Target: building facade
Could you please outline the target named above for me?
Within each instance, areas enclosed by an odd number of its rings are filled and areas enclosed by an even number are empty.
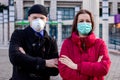
[[[84,4],[83,1],[85,0],[14,0],[15,10],[15,20],[16,22],[23,21],[23,22],[27,21],[28,15],[27,13],[29,9],[32,5],[36,3],[39,4],[44,4],[45,6],[48,10],[49,14],[48,16],[49,20],[46,25],[46,29],[48,32],[50,36],[54,36],[58,41],[59,44],[66,38],[70,36],[71,34],[71,28],[75,14],[81,9],[85,7],[83,6],[88,6],[89,2],[88,4]],[[114,15],[119,14],[120,14],[120,0],[108,0],[108,13],[109,11],[108,16],[109,14],[108,19],[108,27],[110,28],[107,28],[109,33],[107,36],[109,36],[109,43],[110,41],[110,40],[115,38],[118,39],[119,39],[120,30],[115,28],[114,23]],[[99,4],[98,11],[99,11],[98,16],[99,14],[98,18],[99,20],[98,25],[100,26],[96,27],[100,30],[97,30],[97,33],[99,33],[98,37],[102,38],[103,36],[102,29],[106,27],[103,27],[103,23],[104,23],[102,19],[102,6],[103,0],[98,0],[99,2],[98,6]],[[20,28],[21,26],[21,29],[24,25],[24,27],[28,25],[16,24],[16,28]],[[94,4],[93,6],[95,7]],[[2,0],[4,1],[6,0]]]
[[[14,0],[1,0],[0,3],[0,47],[1,45],[4,46],[8,46],[10,38],[14,30],[15,26],[15,13],[14,15],[15,11],[14,4]]]

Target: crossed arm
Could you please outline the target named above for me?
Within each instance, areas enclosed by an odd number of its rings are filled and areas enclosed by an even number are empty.
[[[78,79],[79,77],[79,80],[81,75],[86,77],[89,76],[103,76],[107,74],[110,66],[110,59],[107,52],[106,47],[104,43],[101,45],[100,52],[102,55],[101,57],[100,55],[98,61],[94,62],[87,62],[83,61],[80,63],[76,63],[69,58],[69,54],[68,47],[67,48],[68,44],[65,44],[68,42],[64,43],[63,44],[60,55],[59,62],[59,69],[61,76],[65,79],[69,79],[69,80],[71,79],[72,80],[76,78]],[[65,74],[66,72],[70,74]],[[73,77],[74,76],[76,77]]]
[[[33,71],[41,72],[45,72],[50,73],[47,75],[56,75],[58,74],[58,70],[57,68],[58,62],[57,58],[51,59],[45,60],[47,59],[43,59],[40,57],[35,57],[28,55],[25,51],[21,46],[21,44],[22,40],[21,42],[22,37],[19,35],[21,35],[20,32],[16,31],[15,31],[12,36],[11,39],[9,49],[9,56],[10,60],[13,65],[14,66],[23,68],[28,71],[35,72]]]
[[[58,59],[56,58],[54,59],[45,60],[45,66],[47,67],[51,67],[52,68],[53,67],[58,68],[57,64],[58,66]],[[26,54],[23,48],[21,47],[19,47],[20,52],[26,55]]]

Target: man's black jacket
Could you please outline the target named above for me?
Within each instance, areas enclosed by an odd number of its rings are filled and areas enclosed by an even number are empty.
[[[44,37],[42,38],[36,33],[33,31],[31,27],[28,27],[23,30],[15,30],[13,34],[12,35],[10,42],[9,51],[9,57],[11,62],[13,66],[13,72],[12,79],[10,80],[49,80],[49,78],[51,75],[54,76],[58,74],[58,69],[56,68],[51,68],[45,67],[45,59],[49,59],[58,58],[58,52],[57,45],[55,40],[49,37],[46,31],[44,31]],[[19,47],[22,47],[24,49],[25,53],[26,54],[21,53],[21,50],[20,52]]]

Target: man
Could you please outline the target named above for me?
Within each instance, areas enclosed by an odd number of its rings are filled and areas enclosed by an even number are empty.
[[[48,19],[47,20],[47,15],[48,13],[46,9],[43,5],[37,4],[31,7],[28,13],[28,19],[30,23],[30,26],[27,27],[23,30],[15,30],[13,34],[12,35],[10,42],[9,51],[9,57],[11,62],[13,66],[13,72],[11,80],[50,80],[50,76],[54,76],[58,74],[58,70],[57,68],[58,62],[57,57],[58,59],[58,54],[57,45],[55,41],[55,40],[48,36],[47,32],[45,30],[45,23],[46,23]]]

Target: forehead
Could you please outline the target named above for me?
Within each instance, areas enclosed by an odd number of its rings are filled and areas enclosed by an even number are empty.
[[[78,16],[78,20],[83,19],[89,19],[90,21],[90,15],[88,14],[79,14]]]
[[[35,14],[31,14],[30,17],[42,17],[46,18],[46,16],[42,14],[41,14],[33,13]]]

